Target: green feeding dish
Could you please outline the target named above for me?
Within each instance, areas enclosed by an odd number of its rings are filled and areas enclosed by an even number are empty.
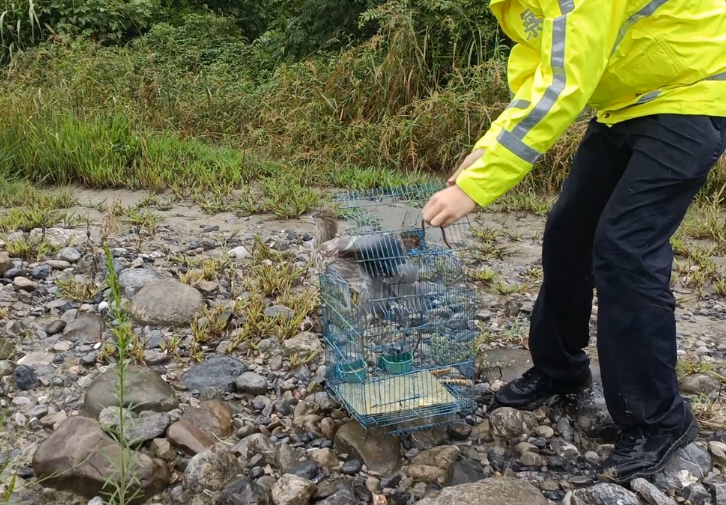
[[[359,383],[364,381],[367,375],[367,364],[365,360],[361,359],[348,364],[338,365],[338,370],[342,378],[343,382],[352,383]]]
[[[388,372],[394,374],[400,374],[410,372],[412,368],[413,356],[412,352],[405,352],[403,353],[381,357],[381,361],[384,369]]]

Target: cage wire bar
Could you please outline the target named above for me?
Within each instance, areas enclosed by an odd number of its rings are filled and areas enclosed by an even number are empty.
[[[472,412],[475,407],[473,388],[476,379],[474,339],[479,335],[476,313],[478,306],[475,288],[469,280],[460,252],[467,248],[468,222],[465,218],[443,230],[424,225],[420,212],[428,197],[443,186],[426,185],[342,193],[333,198],[345,227],[345,234],[360,237],[362,245],[355,258],[362,279],[359,286],[353,286],[330,264],[320,274],[320,286],[326,366],[326,388],[367,431],[377,428],[388,434],[401,434],[428,428]]]

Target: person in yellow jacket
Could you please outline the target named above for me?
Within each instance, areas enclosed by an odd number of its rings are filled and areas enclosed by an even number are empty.
[[[433,226],[448,226],[479,206],[487,206],[518,183],[588,105],[598,112],[590,123],[572,163],[570,173],[547,219],[542,248],[543,282],[531,316],[529,343],[534,367],[497,392],[497,404],[526,410],[585,389],[592,383],[588,357],[583,350],[587,345],[594,287],[598,294],[597,345],[604,393],[610,416],[620,429],[613,451],[598,470],[600,480],[621,483],[659,471],[675,451],[696,439],[699,425],[679,394],[676,376],[676,349],[675,301],[669,287],[673,257],[670,240],[716,161],[726,149],[726,1],[719,0],[491,0],[491,9],[506,34],[515,42],[508,61],[508,81],[514,98],[450,179],[448,187],[432,196],[423,211],[424,220]]]

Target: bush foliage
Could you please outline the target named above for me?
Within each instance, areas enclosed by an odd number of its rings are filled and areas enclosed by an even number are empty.
[[[179,192],[225,190],[263,180],[281,169],[305,184],[368,186],[451,172],[510,99],[505,70],[508,41],[500,33],[485,1],[475,0],[215,0],[205,3],[194,0],[37,0],[0,0],[0,25],[5,63],[0,109],[0,176],[52,183],[80,182],[91,185],[162,189],[170,187]],[[566,174],[566,167],[584,127],[585,113],[519,186],[517,190],[555,192]],[[707,191],[719,191],[726,181],[722,170],[716,170]]]

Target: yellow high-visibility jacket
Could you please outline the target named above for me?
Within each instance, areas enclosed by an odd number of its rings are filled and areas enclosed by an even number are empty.
[[[587,105],[597,111],[599,121],[610,125],[627,119],[659,113],[726,115],[726,0],[491,0],[491,9],[503,30],[515,43],[508,60],[508,82],[514,99],[473,148],[485,148],[484,155],[458,176],[456,184],[482,207],[490,204],[520,181],[542,154],[549,150]]]

